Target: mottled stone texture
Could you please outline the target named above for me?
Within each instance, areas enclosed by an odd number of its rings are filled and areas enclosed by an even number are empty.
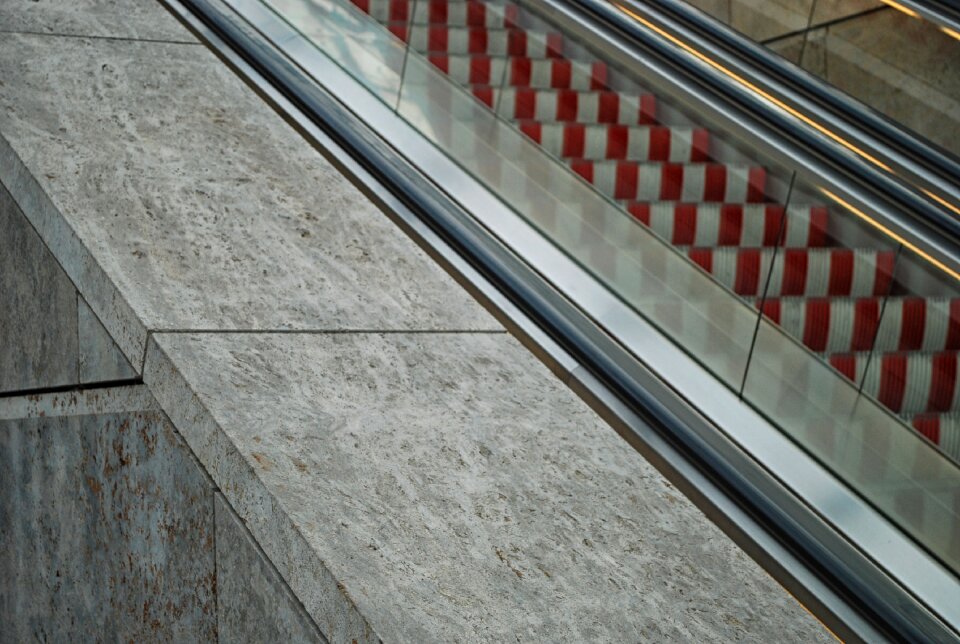
[[[75,394],[46,394],[34,405],[32,400],[6,402],[5,407],[37,407],[26,418],[14,419],[0,413],[0,616],[0,641],[211,641],[216,637],[213,492],[209,481],[171,426],[158,411],[104,410],[86,414],[82,408],[114,394],[108,389],[80,395],[89,399],[80,405]]]
[[[286,584],[221,494],[216,494],[216,522],[218,617],[219,637],[221,642],[240,642],[272,644],[276,642],[307,642],[326,643],[325,639]]]
[[[196,39],[182,26],[155,0],[0,0],[0,29],[7,31],[35,32],[55,35],[88,36],[169,40],[181,42],[196,43]]]
[[[78,377],[77,295],[74,286],[26,219],[4,186],[0,185],[0,392],[42,388],[76,384]]]
[[[511,337],[498,334],[158,334],[148,354],[144,379],[264,550],[330,641],[471,642],[554,641],[829,641],[829,636],[795,601]]]
[[[138,377],[138,375],[86,302],[80,296],[78,304],[79,364],[79,381],[83,384],[124,380]]]

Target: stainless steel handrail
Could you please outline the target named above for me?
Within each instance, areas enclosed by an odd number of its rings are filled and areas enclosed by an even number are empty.
[[[897,227],[921,226],[953,241],[940,259],[955,265],[960,254],[960,161],[757,44],[679,0],[653,0],[641,3],[630,0],[571,0],[567,2],[551,2],[551,11],[573,11],[583,19],[597,21],[622,37],[627,45],[637,46],[687,71],[719,94],[749,109],[752,113],[817,156],[834,164],[837,170],[894,204],[897,211],[910,212],[916,224],[899,221]],[[713,68],[681,52],[671,37],[681,40],[699,55],[717,63]],[[850,146],[837,145],[837,137],[824,132],[835,133],[855,143]],[[784,110],[784,105],[807,120],[806,124]],[[736,78],[750,78],[750,88]],[[651,32],[649,25],[663,31],[663,35]]]

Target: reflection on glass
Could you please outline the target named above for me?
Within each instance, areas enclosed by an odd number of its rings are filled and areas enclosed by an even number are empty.
[[[631,74],[611,66],[581,44],[515,3],[461,0],[268,0],[268,4],[404,119],[624,301],[947,564],[960,571],[960,472],[955,463],[959,422],[955,420],[956,350],[960,350],[960,305],[945,275],[866,222],[870,213],[852,213],[794,175],[648,90]]]

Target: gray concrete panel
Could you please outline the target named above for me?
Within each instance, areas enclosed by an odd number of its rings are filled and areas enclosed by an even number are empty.
[[[82,384],[117,381],[136,378],[138,375],[91,309],[81,297],[78,302],[79,364],[79,379]]]
[[[213,491],[207,478],[177,434],[158,411],[131,411],[150,397],[143,386],[68,394],[49,394],[17,400],[8,398],[0,404],[0,553],[0,641],[211,641],[216,637]],[[29,414],[24,419],[9,418],[19,411]]]
[[[0,0],[0,32],[33,32],[59,35],[168,40],[182,42],[197,42],[195,38],[155,0]]]
[[[239,642],[272,644],[276,642],[307,642],[326,643],[325,639],[281,577],[229,505],[218,492],[215,503],[216,513],[218,634],[220,642]]]
[[[0,144],[0,176],[132,364],[138,368],[148,330],[181,329],[498,329],[502,328],[384,215],[209,52],[198,47],[136,42],[12,35],[0,41],[0,134],[9,145]]]
[[[477,334],[188,335],[160,334],[149,351],[144,378],[261,546],[330,640],[445,641],[830,641],[830,636],[795,601],[510,336]]]
[[[78,376],[77,297],[75,288],[4,187],[0,184],[0,393],[77,384]]]

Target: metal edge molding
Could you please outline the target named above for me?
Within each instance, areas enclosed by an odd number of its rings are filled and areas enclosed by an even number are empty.
[[[447,262],[456,270],[472,271],[498,292],[487,298],[495,303],[502,294],[516,316],[532,320],[558,354],[571,387],[613,421],[615,428],[694,498],[709,515],[844,638],[870,640],[892,635],[912,639],[950,639],[957,635],[823,520],[656,377],[642,368],[617,344],[465,212],[336,99],[309,79],[259,34],[217,0],[162,0],[229,64],[329,156],[336,157],[352,180],[365,184],[364,191],[376,196],[381,207],[404,211],[426,225],[410,222],[406,228],[429,243],[431,238],[458,255]],[[530,328],[522,319],[517,325]]]

